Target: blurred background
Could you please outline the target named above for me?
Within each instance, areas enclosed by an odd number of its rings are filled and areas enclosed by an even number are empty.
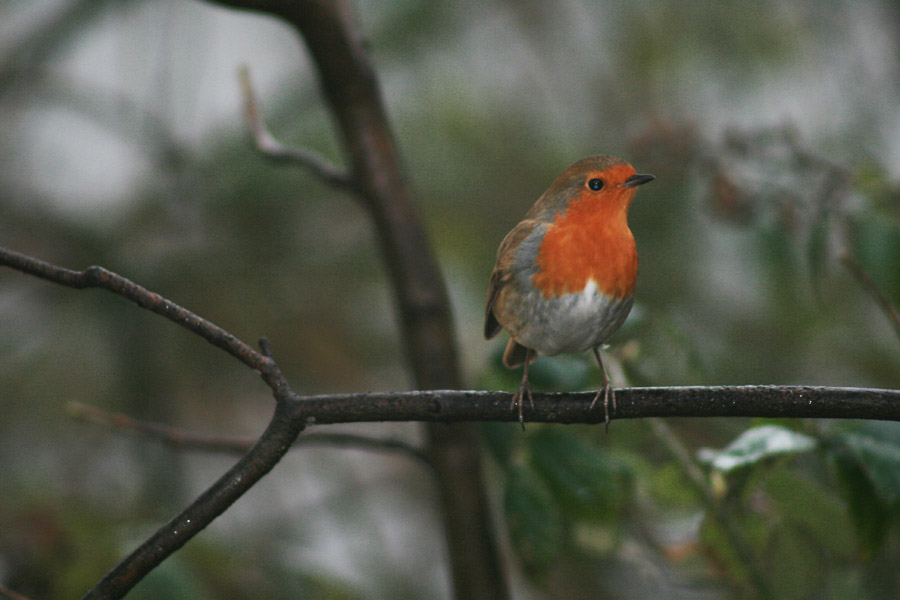
[[[498,366],[505,340],[482,340],[483,299],[498,244],[558,173],[586,154],[614,153],[658,179],[638,193],[629,215],[642,262],[635,309],[608,352],[617,385],[795,384],[900,387],[900,336],[846,263],[858,264],[896,306],[900,293],[900,3],[884,0],[525,2],[455,2],[356,2],[405,163],[451,295],[467,387],[513,389],[520,375]],[[409,389],[390,291],[368,217],[359,204],[300,169],[268,163],[251,148],[242,120],[237,68],[249,67],[268,126],[280,139],[342,163],[343,156],[304,48],[292,30],[274,19],[197,2],[9,0],[0,4],[0,245],[73,269],[101,264],[213,321],[251,344],[266,335],[295,389],[302,394]],[[683,419],[667,422],[615,422],[611,428],[484,426],[491,496],[516,598],[894,598],[900,595],[900,427],[882,423]],[[119,559],[226,470],[235,456],[185,451],[73,417],[70,401],[208,434],[256,436],[269,418],[273,400],[254,374],[195,336],[108,293],[66,289],[3,268],[0,278],[0,582],[34,598],[79,597]],[[436,493],[424,465],[401,453],[308,447],[289,454],[271,475],[139,586],[128,598],[447,598],[449,590]],[[587,355],[538,360],[531,380],[539,390],[594,389],[600,380]],[[715,519],[671,448],[697,456],[721,509]],[[418,444],[421,436],[417,423],[332,428]],[[745,430],[760,428],[790,441],[786,452],[749,453]],[[714,463],[721,449],[752,458],[739,470]],[[736,524],[751,557],[738,553],[727,523]]]

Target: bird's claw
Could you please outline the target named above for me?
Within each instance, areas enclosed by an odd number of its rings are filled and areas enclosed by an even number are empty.
[[[513,410],[517,405],[518,409],[518,420],[524,432],[525,428],[524,423],[523,407],[524,403],[523,399],[523,395],[527,395],[531,408],[534,409],[534,406],[532,392],[530,385],[527,381],[523,381],[517,391],[513,395],[509,410]]]
[[[612,413],[616,413],[616,407],[615,392],[609,381],[606,381],[601,389],[596,394],[588,410],[592,410],[602,395],[603,399],[605,427],[608,432],[609,422],[610,424],[610,404],[612,407]]]

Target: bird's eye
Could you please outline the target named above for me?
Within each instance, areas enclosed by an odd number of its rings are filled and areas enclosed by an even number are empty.
[[[597,178],[593,178],[588,181],[588,187],[593,191],[600,191],[603,187],[604,183],[601,179]]]

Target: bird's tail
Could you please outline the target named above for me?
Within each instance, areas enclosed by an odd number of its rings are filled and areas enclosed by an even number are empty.
[[[518,343],[515,339],[510,339],[503,356],[503,362],[506,367],[511,369],[522,365],[528,355],[529,363],[536,361],[537,356],[537,352],[533,350],[529,353],[529,349]]]

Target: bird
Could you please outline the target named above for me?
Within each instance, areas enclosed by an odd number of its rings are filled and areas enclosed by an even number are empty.
[[[599,349],[625,321],[631,309],[638,272],[638,258],[635,241],[627,221],[628,210],[637,188],[655,179],[654,175],[640,174],[626,161],[610,155],[594,155],[575,162],[557,177],[520,222],[502,240],[490,278],[485,307],[484,335],[489,341],[504,330],[511,336],[503,356],[503,364],[510,369],[523,365],[522,380],[512,399],[510,410],[518,407],[518,420],[524,430],[523,404],[526,395],[533,409],[533,400],[527,367],[540,355],[574,354],[591,350],[602,373],[603,382],[591,404],[590,411],[602,396],[606,426],[610,419],[610,402],[615,412],[615,394],[604,366]]]

